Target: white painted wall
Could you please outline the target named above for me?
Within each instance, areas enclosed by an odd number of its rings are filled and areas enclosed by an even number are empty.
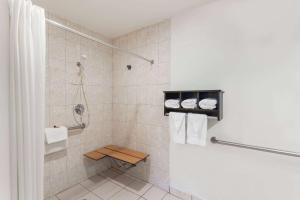
[[[0,199],[6,200],[10,200],[10,187],[9,164],[9,124],[8,120],[9,116],[8,108],[9,106],[8,102],[9,94],[9,23],[8,0],[0,0],[0,26],[1,24],[0,33],[0,59],[1,63],[0,68],[0,90],[1,94],[0,103],[0,156],[1,160],[0,167]]]
[[[209,136],[216,136],[221,139],[249,144],[300,152],[300,128],[299,123],[300,101],[300,1],[296,0],[279,1],[269,0],[218,0],[178,15],[172,19],[172,46],[171,85],[172,89],[221,89],[225,90],[224,103],[224,118],[221,122],[210,121]],[[272,154],[217,145],[209,144],[205,148],[194,146],[170,144],[170,170],[171,186],[207,200],[300,200],[300,159]]]

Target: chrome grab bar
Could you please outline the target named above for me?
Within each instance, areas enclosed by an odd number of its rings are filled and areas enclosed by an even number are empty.
[[[83,129],[87,126],[83,123],[80,125],[76,126],[68,127],[68,130],[75,130],[79,129]]]
[[[224,145],[237,147],[247,149],[255,150],[265,152],[272,153],[289,156],[296,157],[300,157],[300,153],[289,151],[282,150],[276,149],[271,148],[263,147],[256,146],[243,144],[239,143],[231,142],[220,140],[219,140],[215,137],[213,137],[209,140],[214,144],[219,144]]]
[[[69,130],[74,130],[81,129],[85,129],[86,127],[85,123],[83,123],[81,124],[76,126],[68,127],[66,128]],[[54,127],[54,128],[58,128],[55,124]]]

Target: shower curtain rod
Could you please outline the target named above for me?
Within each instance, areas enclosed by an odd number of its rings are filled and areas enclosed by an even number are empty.
[[[46,22],[47,22],[62,29],[63,29],[81,36],[85,38],[89,39],[96,42],[108,47],[115,49],[124,53],[126,53],[136,57],[144,60],[152,64],[154,64],[154,60],[153,59],[149,59],[144,57],[140,55],[124,49],[118,47],[110,44],[106,42],[91,36],[73,29],[64,25],[61,24],[57,22],[46,18]]]

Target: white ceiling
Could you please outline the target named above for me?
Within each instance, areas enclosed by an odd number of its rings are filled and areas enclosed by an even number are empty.
[[[109,38],[113,38],[130,32],[137,29],[160,21],[166,19],[183,10],[197,5],[207,1],[208,0],[33,0],[34,3],[43,7],[48,11],[58,16],[69,20],[72,22],[80,25],[97,32]]]

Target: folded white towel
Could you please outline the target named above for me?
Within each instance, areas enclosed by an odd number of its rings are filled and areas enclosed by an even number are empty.
[[[193,109],[197,107],[197,99],[187,99],[183,101],[182,100],[181,105],[184,109],[185,108]]]
[[[206,98],[208,99],[204,99],[199,102],[199,107],[202,109],[212,110],[216,108],[217,100],[212,98]]]
[[[45,131],[45,138],[46,142],[45,147],[45,153],[46,155],[60,151],[64,150],[66,149],[68,145],[67,141],[68,137],[68,131],[66,127],[61,127],[57,128],[46,128]]]
[[[170,108],[180,108],[179,100],[177,99],[169,99],[165,101],[165,107]]]
[[[207,129],[207,115],[197,114],[188,113],[187,122],[187,143],[190,144],[205,146],[206,145]]]
[[[62,126],[63,127],[55,128],[46,128],[45,131],[45,136],[47,144],[50,144],[60,142],[68,139],[68,130],[67,128]]]
[[[174,143],[183,144],[187,143],[186,142],[186,124],[185,126],[186,118],[186,114],[184,113],[180,113],[170,112],[169,114],[169,118],[170,134],[171,138],[173,138]]]

